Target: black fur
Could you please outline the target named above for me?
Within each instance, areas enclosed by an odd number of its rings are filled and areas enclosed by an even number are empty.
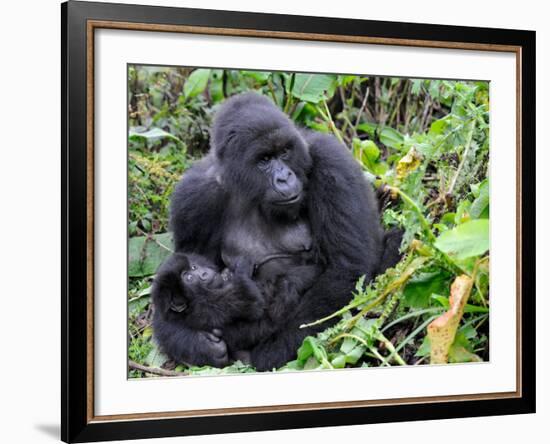
[[[184,174],[172,197],[171,222],[177,252],[200,254],[221,269],[226,266],[232,269],[239,257],[248,257],[256,266],[274,253],[283,255],[261,266],[257,278],[259,285],[273,285],[273,301],[281,304],[257,321],[239,319],[224,326],[221,340],[213,347],[210,341],[196,340],[201,334],[181,317],[155,318],[155,336],[165,350],[180,361],[220,365],[220,342],[232,350],[250,349],[251,362],[259,370],[269,370],[293,359],[303,338],[327,327],[327,323],[313,328],[299,329],[300,324],[312,322],[337,310],[348,302],[357,279],[363,274],[370,281],[380,270],[385,243],[375,197],[360,168],[347,149],[332,136],[299,129],[266,98],[253,93],[232,97],[222,105],[214,120],[211,152]],[[302,282],[295,282],[299,266],[313,272]],[[280,205],[290,197],[292,203]],[[288,308],[282,300],[289,297]]]

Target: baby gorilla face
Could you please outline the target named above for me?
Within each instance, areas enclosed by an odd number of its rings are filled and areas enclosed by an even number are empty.
[[[226,268],[220,273],[213,268],[196,263],[190,262],[189,269],[182,271],[181,276],[182,284],[184,288],[192,291],[200,289],[218,289],[222,288],[230,282],[232,275]]]

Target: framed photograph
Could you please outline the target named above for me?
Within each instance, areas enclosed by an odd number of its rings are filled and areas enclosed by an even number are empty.
[[[535,32],[525,31],[69,1],[62,6],[62,441],[83,442],[525,413],[535,412]]]

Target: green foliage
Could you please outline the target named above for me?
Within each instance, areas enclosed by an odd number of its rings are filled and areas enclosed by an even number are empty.
[[[162,262],[172,253],[172,237],[170,233],[162,233],[164,234],[135,237],[130,238],[129,242],[128,261],[128,273],[129,277],[140,277],[153,275]]]
[[[404,230],[402,261],[367,285],[360,278],[347,306],[314,324],[323,325],[330,318],[333,324],[315,336],[307,336],[294,359],[277,371],[288,371],[383,366],[427,363],[431,351],[426,331],[428,325],[449,308],[450,285],[459,274],[468,274],[475,283],[449,355],[449,362],[469,362],[488,359],[489,269],[489,95],[487,82],[387,78],[363,76],[136,66],[128,69],[129,129],[128,139],[129,259],[129,359],[144,365],[202,375],[253,372],[253,368],[238,362],[223,369],[173,364],[161,353],[152,339],[150,291],[153,274],[172,248],[167,223],[170,196],[176,183],[192,162],[205,154],[209,146],[209,131],[216,108],[228,97],[251,90],[268,97],[299,125],[332,134],[348,147],[371,183],[386,192],[381,222],[387,227],[398,227]],[[130,377],[150,376],[136,370],[130,370]]]
[[[446,231],[439,236],[434,245],[439,250],[450,255],[459,261],[473,257],[479,256],[484,253],[489,249],[489,223],[488,219],[479,219],[465,222],[450,230]]]

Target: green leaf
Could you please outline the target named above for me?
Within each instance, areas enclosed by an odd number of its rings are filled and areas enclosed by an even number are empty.
[[[437,239],[434,245],[441,251],[450,255],[458,260],[462,260],[481,255],[489,249],[489,219],[478,219],[466,222],[456,227],[441,234]]]
[[[318,103],[331,97],[334,93],[337,78],[335,75],[313,74],[296,74],[292,90],[292,95],[301,100],[314,103]]]
[[[189,99],[195,97],[200,94],[206,89],[211,69],[197,69],[192,72],[185,82],[183,90],[185,99]]]
[[[209,88],[209,92],[211,99],[214,104],[218,103],[224,99],[223,82],[223,70],[219,69],[220,70],[213,70],[211,71]]]
[[[264,71],[240,71],[243,76],[249,77],[253,79],[257,82],[262,84],[267,82],[271,74],[270,72]]]
[[[471,304],[466,304],[464,309],[464,313],[489,313],[489,308],[475,305]],[[436,301],[445,309],[449,309],[450,305],[448,297],[437,294],[432,294],[430,298]]]
[[[128,306],[128,311],[130,318],[134,318],[144,311],[145,307],[150,303],[150,297],[142,297],[129,301]]]
[[[363,355],[366,349],[364,345],[360,344],[361,345],[358,345],[345,355],[345,362],[353,365],[357,363],[358,361]]]
[[[349,353],[355,348],[357,344],[357,340],[354,339],[349,337],[345,337],[340,348],[340,351],[345,354]]]
[[[142,142],[153,142],[163,138],[167,138],[175,141],[180,144],[184,144],[181,140],[169,133],[159,128],[152,128],[147,131],[139,132],[134,128],[130,128],[129,133],[129,139],[133,141]]]
[[[165,362],[170,359],[163,353],[159,349],[157,344],[153,341],[153,347],[148,355],[144,360],[146,364],[152,367],[160,368]]]
[[[374,123],[365,122],[363,123],[362,123],[357,126],[357,130],[362,131],[366,133],[372,138],[374,138],[376,134],[376,130],[378,126],[378,125]]]
[[[431,296],[434,293],[448,293],[451,276],[449,273],[443,270],[439,270],[432,272],[419,273],[409,280],[403,292],[404,300],[407,305],[416,308],[426,308],[430,306]]]
[[[480,362],[483,360],[479,356],[474,353],[469,351],[463,346],[458,345],[453,343],[449,350],[449,362],[452,363],[476,362]]]
[[[300,361],[305,362],[313,353],[313,348],[310,339],[310,337],[306,337],[308,338],[305,338],[300,348],[298,349],[297,356],[298,361]]]
[[[352,148],[353,156],[370,172],[374,175],[382,175],[387,169],[387,164],[380,162],[380,150],[374,142],[370,140],[361,140],[355,137],[352,142]]]
[[[475,219],[482,218],[488,218],[489,214],[489,184],[488,180],[484,180],[479,186],[478,195],[472,204],[470,208],[470,214],[471,218]]]
[[[340,354],[331,360],[331,363],[334,368],[344,368],[346,363],[346,356],[341,354]]]
[[[430,127],[430,133],[437,135],[442,134],[446,128],[447,126],[447,122],[448,118],[446,117],[441,119],[433,121]]]
[[[320,368],[320,364],[318,360],[313,356],[310,356],[306,362],[305,363],[303,369],[306,370],[315,370]]]
[[[379,138],[382,143],[387,146],[396,149],[400,150],[403,146],[404,140],[404,136],[394,129],[390,127],[384,127],[379,134]]]
[[[129,249],[128,272],[129,277],[140,277],[153,275],[167,256],[171,254],[172,242],[171,233],[164,233],[159,235],[134,237],[129,240]]]
[[[415,356],[418,357],[422,357],[430,355],[431,349],[430,341],[428,335],[426,335],[423,340],[422,344],[420,346],[416,351]]]

